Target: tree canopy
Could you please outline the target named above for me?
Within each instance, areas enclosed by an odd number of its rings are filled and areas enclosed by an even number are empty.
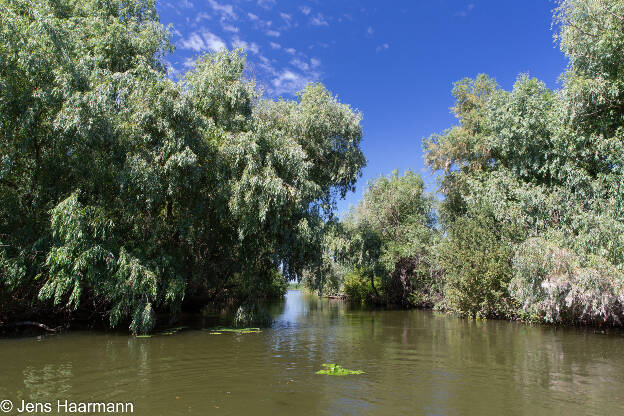
[[[494,219],[489,229],[496,230],[495,238],[508,253],[507,263],[514,268],[499,275],[500,287],[511,285],[499,297],[513,297],[521,306],[520,314],[552,322],[619,322],[624,304],[623,280],[624,260],[623,162],[624,152],[622,108],[622,56],[618,51],[624,46],[623,25],[624,1],[566,0],[559,3],[555,16],[561,48],[569,59],[569,66],[562,76],[563,86],[559,91],[550,90],[540,81],[521,74],[511,91],[501,90],[493,79],[484,75],[458,82],[453,90],[456,100],[455,112],[460,125],[425,140],[426,161],[431,168],[442,172],[440,192],[445,196],[440,213],[444,226],[451,230],[448,243],[452,245],[458,230],[485,215]],[[482,273],[473,285],[485,285],[490,269]],[[510,314],[506,303],[489,314]],[[460,274],[468,274],[482,266],[464,265]],[[488,242],[474,241],[468,245],[486,247]],[[465,310],[464,306],[450,302],[451,309]],[[453,267],[449,259],[442,267]]]
[[[554,12],[556,38],[570,63],[562,76],[562,89],[553,90],[537,79],[521,74],[510,92],[501,88],[494,79],[484,74],[458,81],[453,88],[458,125],[424,139],[425,163],[437,174],[441,199],[436,211],[439,223],[433,225],[432,204],[422,190],[422,181],[412,174],[382,178],[372,184],[361,202],[336,229],[340,231],[328,246],[338,264],[329,266],[344,292],[357,299],[374,296],[395,303],[429,306],[474,317],[520,318],[555,323],[622,324],[624,312],[624,115],[624,54],[624,0],[561,0]],[[404,282],[402,296],[389,296],[389,282]]]
[[[104,318],[113,326],[128,321],[132,332],[147,332],[154,326],[157,311],[174,314],[193,299],[237,298],[242,301],[261,297],[280,270],[282,280],[296,275],[319,256],[323,222],[330,216],[337,199],[352,190],[365,161],[359,146],[362,136],[359,113],[339,101],[320,84],[310,84],[293,100],[265,100],[251,79],[245,77],[245,57],[243,51],[226,51],[200,56],[194,68],[177,82],[168,77],[164,57],[171,49],[168,30],[160,24],[153,0],[48,0],[42,1],[0,0],[0,250],[0,320],[52,312]]]

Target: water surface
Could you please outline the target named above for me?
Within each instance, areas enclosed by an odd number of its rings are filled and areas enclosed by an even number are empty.
[[[559,329],[498,321],[471,321],[420,310],[402,311],[365,310],[340,301],[323,299],[297,291],[289,291],[285,301],[274,306],[275,326],[261,333],[212,335],[208,331],[188,330],[172,335],[156,335],[150,338],[138,338],[120,334],[89,332],[76,332],[50,337],[0,340],[0,400],[11,399],[17,406],[21,400],[56,403],[57,399],[79,402],[133,402],[135,415],[476,415],[624,415],[624,337],[620,335],[600,335],[591,330]],[[341,377],[315,375],[323,363],[337,363],[347,368],[365,370],[365,375]]]

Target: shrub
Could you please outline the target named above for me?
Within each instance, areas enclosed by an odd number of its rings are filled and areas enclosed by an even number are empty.
[[[371,302],[375,298],[375,294],[370,277],[359,268],[355,268],[344,275],[343,291],[351,301],[355,302],[364,303]],[[380,284],[380,279],[374,276],[376,286]]]
[[[511,246],[501,239],[501,232],[497,229],[494,221],[491,217],[483,215],[475,218],[460,218],[449,228],[449,236],[440,246],[440,267],[445,272],[446,282],[444,290],[446,308],[457,313],[474,317],[506,317],[511,315],[514,310],[507,288],[511,277]]]
[[[442,298],[442,288],[440,276],[432,265],[430,260],[431,254],[425,252],[411,256],[398,259],[394,265],[394,270],[386,276],[382,281],[380,292],[382,293],[386,303],[394,305],[425,307],[432,307]]]
[[[591,255],[584,261],[572,251],[544,238],[532,238],[520,245],[513,261],[514,277],[510,284],[510,293],[521,305],[523,314],[526,318],[551,323],[585,323],[590,324],[621,323],[623,315],[622,310],[624,303],[624,275],[607,261],[599,256]]]

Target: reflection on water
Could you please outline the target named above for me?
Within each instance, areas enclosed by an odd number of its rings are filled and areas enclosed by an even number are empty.
[[[258,334],[231,334],[215,335],[199,330],[187,330],[171,336],[160,335],[145,339],[113,334],[79,332],[41,339],[0,339],[0,399],[39,401],[128,401],[134,403],[135,414],[146,415],[210,414],[301,415],[573,415],[607,415],[624,414],[624,337],[617,335],[604,336],[588,331],[530,326],[507,322],[463,320],[426,311],[398,311],[364,310],[339,301],[322,299],[297,291],[289,291],[286,299],[271,306],[276,325]],[[322,364],[332,362],[367,372],[363,376],[331,377],[313,374]]]

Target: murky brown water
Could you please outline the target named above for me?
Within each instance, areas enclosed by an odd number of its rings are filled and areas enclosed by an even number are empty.
[[[425,311],[372,311],[351,307],[340,301],[323,300],[297,291],[289,291],[285,302],[275,307],[276,321],[274,327],[257,334],[233,334],[211,335],[208,331],[188,330],[176,334],[139,338],[116,334],[78,332],[40,339],[0,339],[0,401],[10,399],[15,406],[9,414],[34,414],[18,412],[22,399],[30,402],[51,403],[51,411],[37,414],[58,414],[57,400],[79,402],[132,402],[135,415],[523,415],[624,415],[624,337],[620,335],[599,335],[591,331],[565,330],[497,321],[480,322],[458,319]],[[365,375],[336,377],[314,374],[325,363],[338,363],[347,368],[365,370]]]

